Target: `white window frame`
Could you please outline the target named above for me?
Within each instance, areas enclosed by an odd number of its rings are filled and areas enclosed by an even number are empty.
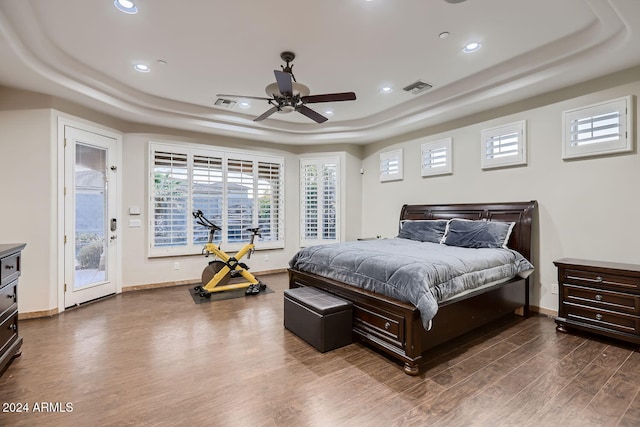
[[[335,243],[340,242],[341,216],[341,167],[340,156],[334,157],[312,157],[300,159],[300,246],[305,247],[320,244]],[[335,235],[333,239],[324,238],[324,225],[325,218],[322,211],[319,208],[316,222],[317,236],[313,239],[307,238],[306,222],[308,222],[307,213],[308,206],[306,205],[305,170],[306,166],[314,166],[320,170],[327,165],[332,165],[335,164],[335,175],[336,179],[333,186],[335,190],[332,196],[335,201],[335,223],[332,225],[335,231]],[[326,192],[321,181],[318,190],[318,207],[323,204]]]
[[[562,159],[568,159],[628,152],[633,151],[633,96],[624,97],[562,112],[563,122],[563,134]],[[585,137],[581,142],[577,140],[579,133],[584,136],[589,132],[595,132],[601,132],[600,139],[605,136],[610,136],[604,140],[600,140],[592,135],[591,141]],[[618,119],[617,128],[617,136],[607,131],[615,129],[615,124],[606,124],[606,120],[597,121],[598,117],[602,118],[609,115],[610,120]],[[576,125],[579,120],[584,124],[581,132],[576,132]]]
[[[205,243],[196,241],[196,226],[191,213],[194,208],[194,156],[205,156],[222,159],[222,216],[221,223],[215,224],[223,228],[216,232],[216,242],[220,243],[225,251],[232,251],[240,249],[246,243],[244,239],[240,242],[229,241],[227,232],[229,224],[228,200],[229,180],[228,162],[240,160],[252,163],[252,189],[248,190],[250,194],[261,193],[261,183],[258,177],[260,164],[268,163],[280,165],[280,177],[277,187],[277,220],[274,224],[276,239],[269,241],[262,241],[259,236],[256,241],[256,250],[284,248],[285,236],[284,216],[285,208],[284,190],[285,176],[284,157],[267,155],[238,150],[229,150],[221,148],[195,144],[155,142],[150,140],[148,150],[148,192],[149,196],[147,212],[149,212],[148,231],[148,257],[177,256],[195,254],[200,254]],[[164,152],[187,155],[187,200],[184,209],[187,214],[187,229],[186,244],[170,246],[156,246],[155,241],[155,152]],[[252,214],[253,220],[251,226],[258,226],[259,220],[259,199],[255,199]]]
[[[402,148],[390,151],[380,153],[380,161],[379,165],[380,181],[383,182],[399,180],[403,180],[403,153]]]
[[[487,129],[481,131],[481,169],[487,169],[523,165],[527,165],[527,141],[526,120],[520,121]],[[497,154],[492,156],[489,152],[494,141],[500,141],[504,138],[507,142],[506,145],[499,144],[494,147],[500,149],[505,148],[507,151],[503,154]],[[515,149],[509,150],[509,146],[513,144],[512,138],[516,138],[515,145]]]
[[[449,174],[453,173],[452,164],[453,157],[452,154],[452,138],[447,138],[438,141],[428,142],[421,144],[421,174],[423,177]],[[433,160],[435,158],[442,160],[434,163]]]

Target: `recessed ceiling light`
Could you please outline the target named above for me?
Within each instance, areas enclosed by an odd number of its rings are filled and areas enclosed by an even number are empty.
[[[334,113],[334,111],[330,109],[326,109],[325,111],[324,109],[324,114],[330,116],[332,116]],[[368,1],[370,0],[366,0]]]
[[[478,42],[471,42],[467,44],[466,44],[463,50],[463,52],[467,53],[471,53],[476,51],[480,49],[481,48],[481,44]]]
[[[146,66],[148,65],[141,64],[137,64],[133,66],[135,70],[141,72],[150,72],[150,67]]]
[[[445,38],[449,37],[450,33],[445,31],[446,32],[442,32],[439,34],[439,38],[442,39],[447,39]]]
[[[238,104],[241,108],[248,108],[250,107],[250,103],[246,101],[243,101]]]
[[[385,86],[380,89],[380,92],[385,93],[391,93],[393,91],[392,87],[388,86]]]
[[[114,0],[114,4],[117,9],[125,13],[130,14],[135,14],[139,11],[135,5],[132,1],[128,0]]]

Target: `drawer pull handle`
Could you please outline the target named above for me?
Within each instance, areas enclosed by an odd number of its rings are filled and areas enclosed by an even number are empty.
[[[604,279],[600,276],[597,276],[595,279],[596,282],[601,283],[603,280]]]
[[[390,327],[392,325],[388,322],[386,322],[384,326],[387,331]]]
[[[5,265],[5,269],[6,269],[10,270],[15,268],[15,266],[10,264],[6,264],[8,265]]]
[[[8,329],[12,331],[16,331],[17,329],[17,325],[13,324],[11,324]]]
[[[596,296],[595,294],[595,299],[598,301],[602,301],[603,299],[602,295],[598,294]]]
[[[602,320],[603,316],[602,315],[598,313],[598,315],[597,313],[595,317],[597,321],[598,319],[599,321]]]

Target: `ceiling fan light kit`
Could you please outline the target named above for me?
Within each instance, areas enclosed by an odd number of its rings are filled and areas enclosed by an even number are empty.
[[[253,120],[256,121],[262,121],[277,112],[286,114],[296,111],[315,121],[317,123],[323,123],[329,119],[309,107],[305,104],[328,102],[345,101],[355,100],[356,96],[354,92],[349,92],[315,95],[310,95],[310,89],[305,85],[297,82],[292,70],[293,66],[291,63],[296,55],[292,52],[286,51],[281,53],[281,59],[285,61],[286,65],[281,67],[282,71],[274,70],[276,81],[267,85],[265,91],[269,98],[237,95],[230,95],[218,94],[217,96],[222,98],[227,97],[266,100],[272,107],[264,113]]]

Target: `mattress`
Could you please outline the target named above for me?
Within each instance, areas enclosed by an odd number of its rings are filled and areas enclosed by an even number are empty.
[[[399,238],[386,239],[361,241],[313,246],[301,249],[290,261],[291,268],[339,281],[343,283],[411,303],[419,309],[423,325],[427,330],[438,309],[438,303],[483,286],[509,280],[518,275],[525,277],[533,271],[533,265],[515,250],[498,248],[473,249]]]

